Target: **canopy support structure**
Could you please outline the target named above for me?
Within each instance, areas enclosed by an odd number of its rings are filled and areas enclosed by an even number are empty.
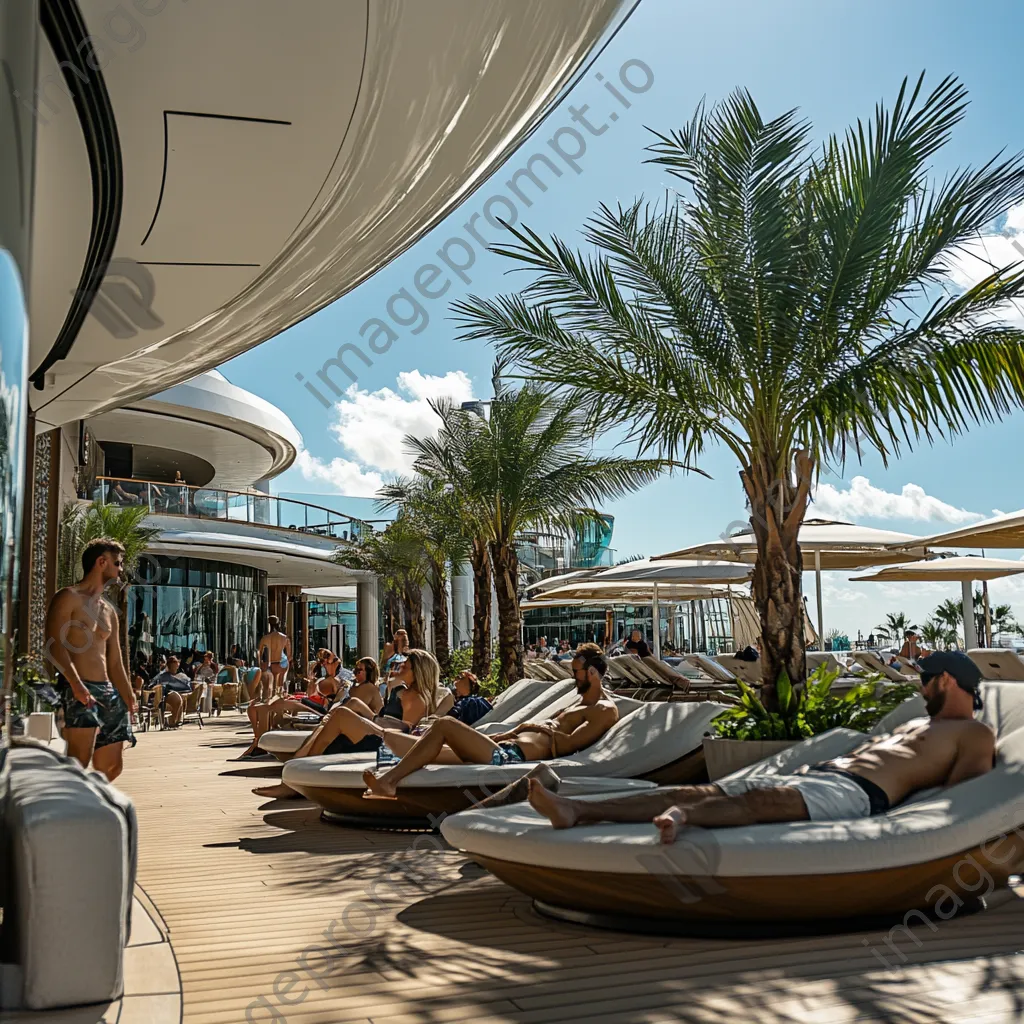
[[[817,547],[814,552],[815,558],[816,594],[818,635],[820,652],[825,650],[825,639],[823,625],[822,592],[821,573],[821,551]]]
[[[660,611],[659,596],[659,588],[657,583],[654,583],[652,591],[652,612],[653,654],[655,658],[660,660],[661,656]]]
[[[979,647],[976,626],[973,592],[973,580],[965,579],[961,581],[962,588],[964,632],[965,650],[971,650]]]

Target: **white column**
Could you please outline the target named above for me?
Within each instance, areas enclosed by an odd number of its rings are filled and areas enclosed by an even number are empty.
[[[974,614],[973,580],[962,580],[964,632],[965,649],[969,650],[979,647]]]
[[[357,651],[359,656],[376,658],[380,655],[379,646],[380,627],[379,618],[378,583],[376,578],[358,581],[357,586]]]
[[[652,611],[653,633],[653,653],[655,658],[661,659],[660,615],[659,592],[658,583],[653,584]]]
[[[825,640],[823,624],[822,592],[821,583],[821,554],[820,549],[815,549],[815,556],[816,591],[817,613],[817,620],[819,640],[819,650],[825,652]]]

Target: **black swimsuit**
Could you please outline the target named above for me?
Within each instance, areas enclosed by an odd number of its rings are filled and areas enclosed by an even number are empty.
[[[324,750],[324,755],[348,753],[368,753],[375,752],[382,744],[382,738],[371,733],[354,742],[344,735],[339,735]],[[400,692],[408,688],[403,685],[394,687],[380,714],[375,717],[374,721],[378,722],[384,717],[390,717],[401,721],[403,713]],[[403,723],[401,727],[403,731],[408,732],[410,728]]]

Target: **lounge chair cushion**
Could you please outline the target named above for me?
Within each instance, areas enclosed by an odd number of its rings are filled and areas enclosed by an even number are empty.
[[[722,711],[722,705],[706,702],[673,703],[661,702],[639,702],[617,696],[622,718],[597,743],[569,758],[561,758],[548,762],[560,775],[637,778],[663,767],[699,747],[712,719]],[[528,771],[536,764],[529,762],[521,765],[431,765],[407,777],[399,787],[420,788],[468,787],[490,785],[498,778],[507,784]],[[366,759],[359,767],[328,756],[290,761],[286,764],[282,776],[285,783],[330,788],[357,788],[362,785],[361,775],[366,766]]]
[[[981,687],[987,708],[978,716],[997,731],[999,762],[994,771],[951,788],[920,795],[881,816],[830,822],[800,822],[714,830],[690,829],[676,845],[659,846],[656,830],[648,824],[627,825],[602,824],[558,832],[530,808],[522,805],[488,811],[466,811],[446,818],[441,830],[451,844],[472,854],[539,866],[629,874],[645,871],[657,874],[711,874],[723,877],[841,874],[913,865],[961,853],[1024,823],[1024,789],[1019,782],[1024,765],[1024,686],[988,682]],[[796,745],[735,775],[786,771],[845,753],[864,740],[862,735],[848,730],[835,730]],[[912,700],[902,714],[921,708]]]
[[[132,803],[97,773],[84,771],[76,761],[36,747],[16,747],[9,752],[10,772],[3,824],[10,848],[5,928],[14,928],[22,981],[22,1005],[31,1010],[109,1001],[119,996],[123,987],[122,958],[130,927],[130,911],[135,877],[137,828]]]

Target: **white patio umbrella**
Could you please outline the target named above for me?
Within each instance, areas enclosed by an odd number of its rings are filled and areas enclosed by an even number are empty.
[[[708,585],[749,582],[752,569],[749,565],[732,561],[720,561],[701,559],[667,559],[658,557],[642,559],[626,563],[604,570],[590,578],[589,582],[628,581],[649,581],[663,583],[703,584]]]
[[[1024,549],[1024,510],[1001,514],[949,532],[919,539],[920,543],[931,547],[944,547],[994,549]]]
[[[973,581],[997,579],[1024,572],[1024,562],[973,556],[953,556],[890,566],[867,576],[850,577],[851,581],[894,582],[959,581],[962,587],[965,642],[967,649],[979,647],[974,615]]]
[[[798,540],[802,553],[812,557],[816,580],[818,631],[822,649],[824,645],[824,633],[821,591],[821,571],[826,570],[846,570],[911,561],[925,557],[929,553],[922,539],[914,535],[822,519],[806,519],[800,527]],[[657,556],[652,560],[703,558],[737,562],[752,563],[756,560],[757,550],[754,534],[750,530]]]

